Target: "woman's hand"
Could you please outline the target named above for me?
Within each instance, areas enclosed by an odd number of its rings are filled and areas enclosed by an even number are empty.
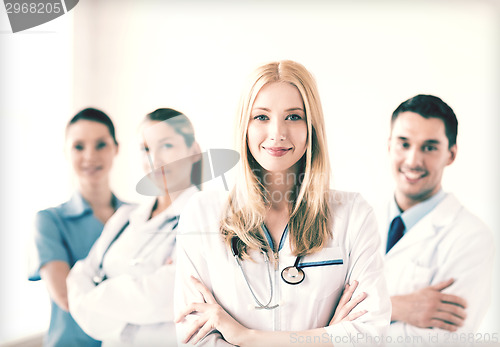
[[[217,302],[211,293],[202,282],[192,276],[190,277],[193,284],[203,297],[205,302],[203,303],[192,303],[185,308],[178,316],[175,321],[177,323],[181,322],[188,314],[197,313],[199,317],[192,324],[187,330],[183,343],[187,343],[196,344],[206,335],[214,329],[218,330],[227,342],[235,345],[239,345],[241,340],[245,339],[245,335],[251,331],[240,324],[223,309]]]
[[[344,291],[338,304],[334,315],[329,324],[330,325],[336,324],[343,321],[351,321],[356,319],[363,315],[368,311],[365,310],[358,311],[356,312],[352,312],[354,308],[366,298],[367,294],[363,292],[354,298],[352,296],[354,292],[358,285],[358,281],[354,280],[352,285],[346,284]]]

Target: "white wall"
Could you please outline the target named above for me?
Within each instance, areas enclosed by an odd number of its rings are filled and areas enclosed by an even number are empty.
[[[176,107],[193,119],[202,148],[232,147],[233,117],[244,77],[258,64],[277,59],[293,59],[302,63],[316,76],[326,117],[335,188],[359,191],[373,204],[390,194],[392,185],[386,153],[386,142],[390,115],[400,102],[418,93],[430,93],[442,97],[455,111],[459,119],[458,158],[445,174],[444,189],[453,192],[491,227],[499,240],[498,217],[498,142],[495,130],[499,128],[498,7],[487,1],[377,1],[369,2],[281,1],[270,4],[263,1],[216,2],[186,1],[81,1],[71,13],[59,19],[55,33],[31,34],[2,34],[2,135],[2,158],[8,165],[2,165],[2,184],[12,187],[2,195],[2,225],[2,276],[10,281],[2,281],[2,325],[23,333],[43,328],[48,324],[39,317],[47,313],[43,287],[24,281],[24,252],[22,245],[31,233],[31,217],[37,209],[63,201],[69,193],[68,171],[61,153],[64,122],[79,109],[89,106],[102,107],[116,122],[121,151],[114,169],[114,188],[121,197],[131,200],[142,199],[135,192],[135,184],[142,176],[136,149],[136,125],[145,114],[159,107]],[[24,64],[38,62],[45,57],[55,56],[56,46],[59,54],[50,63],[54,71],[50,80],[45,73],[28,70],[22,81],[12,74],[4,75],[6,68],[20,70]],[[498,331],[498,315],[492,309],[482,329],[489,332]],[[40,313],[33,318],[11,319],[19,311]],[[19,51],[5,53],[4,44],[14,47],[23,46]],[[14,295],[17,290],[38,293],[30,297]],[[19,336],[0,330],[0,338]],[[63,96],[58,101],[51,99],[52,92]],[[74,25],[73,31],[65,26],[70,20]],[[37,98],[38,102],[25,102],[26,98]],[[495,291],[500,289],[499,280],[496,276]],[[214,187],[222,187],[222,182],[211,182]],[[499,308],[499,299],[492,304]],[[496,273],[500,266],[497,258]]]
[[[28,256],[27,247],[33,228],[34,214],[37,210],[60,203],[69,197],[71,187],[69,173],[62,150],[65,123],[69,114],[73,112],[72,67],[72,16],[67,16],[28,31],[12,35],[6,13],[0,8],[0,172],[0,279],[0,343],[48,328],[49,303],[43,282],[31,283],[27,282]]]

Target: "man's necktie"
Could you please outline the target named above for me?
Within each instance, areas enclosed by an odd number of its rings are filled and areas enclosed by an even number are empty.
[[[389,230],[387,242],[386,253],[388,253],[391,248],[400,240],[403,235],[404,229],[405,231],[405,226],[400,216],[396,216],[391,223]]]

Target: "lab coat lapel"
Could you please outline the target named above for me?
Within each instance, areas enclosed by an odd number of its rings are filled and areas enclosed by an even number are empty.
[[[457,199],[452,194],[448,194],[432,211],[425,216],[412,228],[406,232],[404,236],[391,250],[387,255],[390,257],[405,251],[405,249],[419,243],[425,242],[426,239],[431,238],[437,233],[445,227],[450,224],[460,210],[461,206]]]

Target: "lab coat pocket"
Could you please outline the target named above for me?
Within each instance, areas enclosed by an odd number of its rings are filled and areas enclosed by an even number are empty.
[[[341,247],[330,247],[324,249],[317,253],[305,257],[300,261],[299,266],[305,272],[305,278],[302,288],[308,296],[320,299],[327,297],[342,289],[344,285],[346,276],[346,261],[343,253]]]

